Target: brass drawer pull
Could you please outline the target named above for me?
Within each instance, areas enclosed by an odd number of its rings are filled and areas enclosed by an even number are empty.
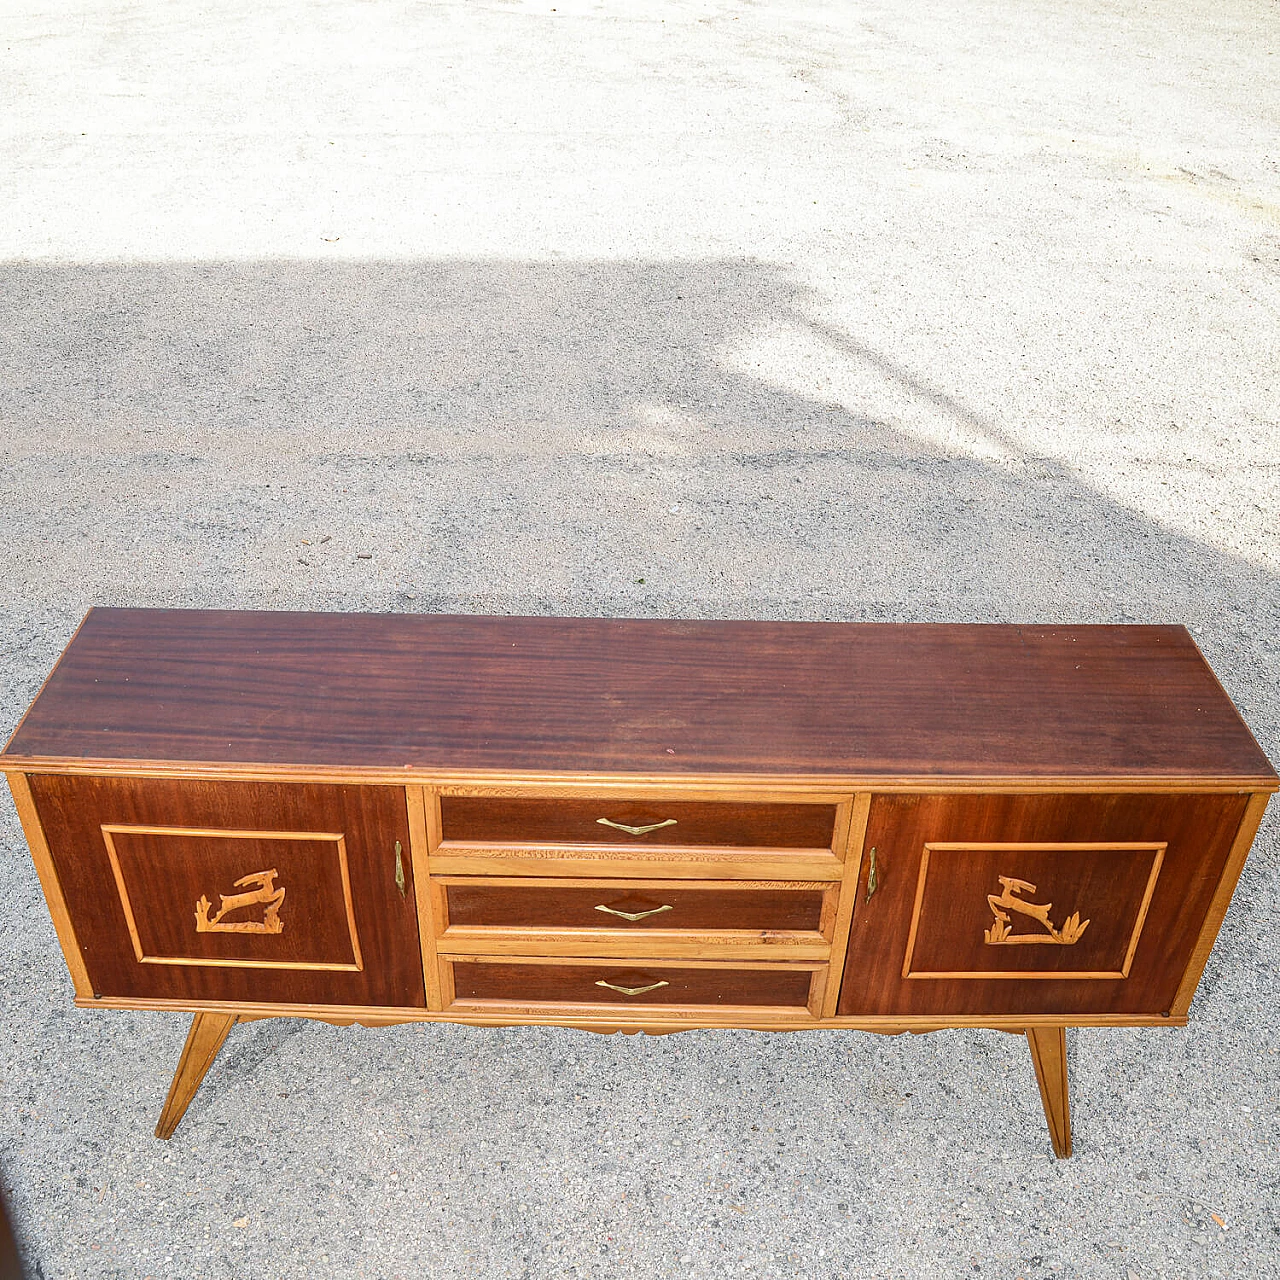
[[[595,985],[613,990],[628,996],[633,996],[645,993],[669,985],[667,981],[659,981],[650,985],[632,988],[614,984],[604,980],[598,980]]]
[[[669,819],[649,825],[633,826],[616,822],[606,818],[602,817],[597,819],[598,824],[609,826],[634,836],[640,836],[648,833],[677,823],[676,819]]]
[[[402,858],[402,846],[400,841],[395,841],[395,882],[403,901],[406,897],[406,883]]]
[[[674,909],[671,905],[662,905],[655,908],[633,913],[615,909],[603,904],[599,904],[594,909],[632,922],[639,921],[647,917]]]

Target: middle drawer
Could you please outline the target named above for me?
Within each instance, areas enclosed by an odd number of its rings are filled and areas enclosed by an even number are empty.
[[[676,956],[729,949],[742,956],[785,951],[794,959],[827,958],[839,885],[821,882],[790,882],[542,879],[527,877],[444,877],[433,877],[437,916],[437,948],[441,952],[528,954],[533,946],[539,954],[658,955]]]

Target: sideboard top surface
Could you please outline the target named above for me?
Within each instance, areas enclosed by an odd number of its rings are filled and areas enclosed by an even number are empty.
[[[771,777],[775,778],[1208,780],[1274,789],[1277,776],[1184,628],[1173,626],[1061,626],[628,620],[174,610],[92,609],[0,759],[3,768],[146,764],[287,767],[334,771]]]

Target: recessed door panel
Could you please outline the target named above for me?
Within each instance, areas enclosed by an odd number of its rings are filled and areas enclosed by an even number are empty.
[[[1166,850],[1163,843],[1058,842],[1050,844],[930,842],[924,846],[902,972],[906,978],[1031,979],[1128,977]]]
[[[354,913],[345,833],[337,832],[214,831],[176,827],[103,825],[102,831],[137,959],[140,963],[262,968],[288,970],[322,969],[357,972],[364,968]]]

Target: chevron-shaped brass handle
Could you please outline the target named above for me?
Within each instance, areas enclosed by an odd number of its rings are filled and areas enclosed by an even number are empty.
[[[633,996],[641,994],[669,985],[667,981],[661,981],[645,986],[631,988],[611,983],[605,980],[598,980],[595,985],[613,990],[628,996]]]
[[[654,824],[635,826],[624,824],[603,817],[597,819],[598,824],[605,825],[634,836],[640,836],[648,833],[677,823],[676,819],[668,819]]]
[[[603,904],[599,904],[594,909],[632,922],[636,922],[653,915],[672,910],[672,905],[662,905],[655,908],[633,913],[615,909]]]

